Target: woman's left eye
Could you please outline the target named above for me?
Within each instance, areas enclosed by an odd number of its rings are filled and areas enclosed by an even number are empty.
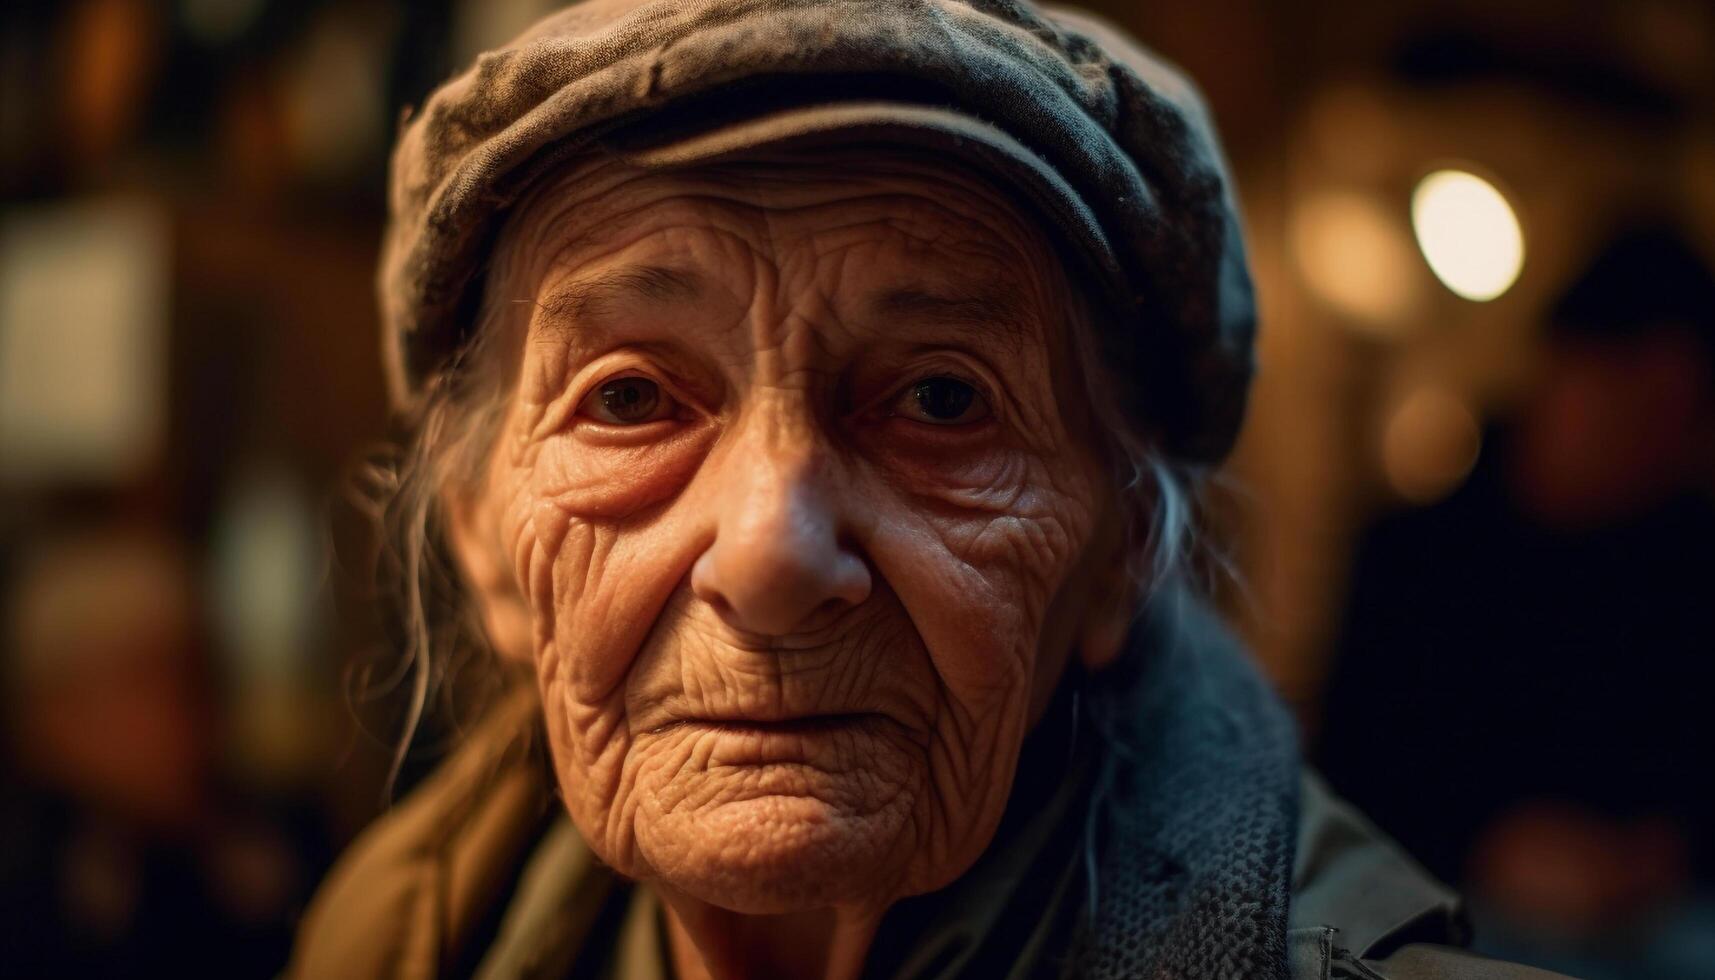
[[[584,398],[580,408],[580,413],[606,424],[625,426],[636,425],[672,417],[678,404],[655,381],[639,376],[629,376],[606,381]]]
[[[976,422],[988,417],[990,412],[987,401],[974,386],[956,378],[943,376],[920,379],[902,392],[894,408],[894,414],[935,425],[955,425]]]

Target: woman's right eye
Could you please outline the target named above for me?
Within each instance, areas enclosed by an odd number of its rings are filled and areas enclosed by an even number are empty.
[[[599,422],[612,425],[631,426],[673,417],[677,407],[674,401],[655,381],[639,376],[626,376],[604,382],[586,396],[580,406],[580,413]]]

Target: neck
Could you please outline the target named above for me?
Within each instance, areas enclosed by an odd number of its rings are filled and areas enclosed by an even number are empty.
[[[808,980],[856,980],[861,974],[883,910],[828,908],[774,915],[752,915],[734,912],[663,888],[670,950],[676,975],[683,980],[724,980],[728,978],[762,976]]]

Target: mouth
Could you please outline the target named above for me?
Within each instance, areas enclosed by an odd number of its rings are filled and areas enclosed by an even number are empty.
[[[740,717],[700,718],[677,719],[650,730],[650,734],[662,734],[677,729],[686,728],[704,731],[738,734],[814,735],[846,731],[859,727],[871,725],[884,720],[881,714],[870,712],[813,715],[780,719],[764,719]]]
[[[669,738],[686,737],[706,742],[710,753],[702,758],[710,769],[722,769],[808,765],[820,771],[845,771],[855,764],[854,750],[865,756],[874,749],[859,749],[882,737],[889,720],[879,713],[835,713],[785,718],[723,717],[678,719],[651,731]]]

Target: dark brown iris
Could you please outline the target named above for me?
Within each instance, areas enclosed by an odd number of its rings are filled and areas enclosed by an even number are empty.
[[[953,422],[960,420],[970,409],[977,396],[975,389],[970,385],[956,379],[947,377],[935,377],[918,382],[912,390],[918,405],[927,417],[936,421]]]
[[[629,377],[606,382],[599,391],[602,404],[612,417],[621,422],[636,422],[647,420],[655,411],[660,401],[659,387],[655,382],[639,377]]]

